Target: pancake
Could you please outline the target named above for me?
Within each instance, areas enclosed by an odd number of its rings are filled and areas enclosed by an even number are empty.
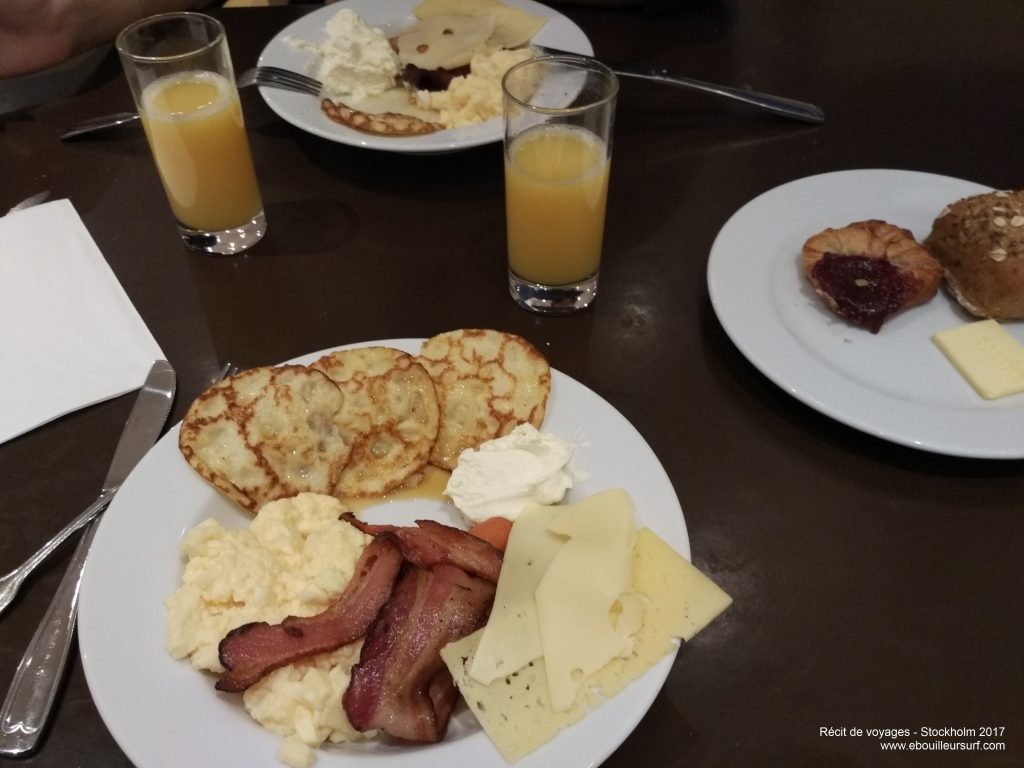
[[[441,123],[429,121],[414,115],[390,111],[370,113],[329,99],[322,99],[320,108],[330,120],[359,131],[379,135],[406,136],[425,135],[444,129]]]
[[[385,346],[336,351],[317,360],[311,367],[328,375],[345,394],[345,404],[341,416],[346,432],[353,436],[352,453],[333,490],[334,495],[342,499],[383,494],[397,487],[427,464],[438,431],[439,409],[433,382],[426,370],[410,355]]]
[[[430,456],[430,463],[449,470],[456,466],[459,454],[467,448],[475,448],[485,441],[504,435],[521,423],[530,423],[539,429],[543,421],[551,384],[550,368],[545,358],[530,342],[514,334],[484,329],[467,329],[442,333],[425,341],[417,359],[434,380],[441,414],[440,428]]]
[[[257,367],[225,379],[206,390],[193,402],[183,420],[178,445],[187,462],[208,481],[249,512],[255,513],[263,503],[307,491],[328,494],[333,490],[351,453],[340,418],[346,395],[324,373],[299,366]]]

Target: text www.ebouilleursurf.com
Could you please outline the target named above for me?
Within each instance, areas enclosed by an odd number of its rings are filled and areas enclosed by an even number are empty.
[[[902,728],[870,728],[821,726],[819,730],[819,736],[831,738],[872,738],[878,741],[880,749],[886,752],[925,751],[962,752],[997,752],[1005,750],[1005,741],[1001,740],[1005,733],[1005,726],[955,727],[948,726],[938,727],[921,726],[916,729]]]

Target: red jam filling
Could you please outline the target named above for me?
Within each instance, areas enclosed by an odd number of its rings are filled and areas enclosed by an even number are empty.
[[[812,276],[821,290],[834,300],[837,313],[853,323],[877,334],[886,319],[903,308],[914,283],[913,275],[905,272],[884,259],[877,259],[861,256],[826,253],[812,268]]]

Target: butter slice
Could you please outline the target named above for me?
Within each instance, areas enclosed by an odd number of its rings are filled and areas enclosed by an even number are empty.
[[[970,323],[935,333],[932,339],[956,368],[981,396],[987,399],[995,399],[1024,391],[1024,347],[995,320],[989,319]]]

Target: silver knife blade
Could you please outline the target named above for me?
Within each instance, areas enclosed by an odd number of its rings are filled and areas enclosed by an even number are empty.
[[[130,413],[112,459],[111,464],[103,485],[104,492],[118,487],[146,452],[153,446],[165,423],[171,408],[176,385],[175,371],[167,361],[159,360],[154,362]]]
[[[72,126],[60,135],[60,140],[66,140],[90,133],[136,122],[141,117],[135,112],[120,112],[113,114],[90,119]]]
[[[658,68],[645,68],[641,66],[610,61],[602,58],[562,50],[543,45],[531,44],[532,48],[541,55],[558,55],[581,56],[599,61],[621,77],[630,77],[715,95],[746,104],[776,114],[804,122],[816,124],[824,122],[824,112],[821,108],[811,103],[737,87],[722,85],[670,73],[666,70]]]
[[[0,756],[15,757],[27,755],[36,748],[45,729],[62,676],[74,629],[82,572],[96,526],[92,525],[83,535],[56,593],[17,669],[0,711]],[[110,501],[120,484],[156,441],[170,412],[176,386],[175,370],[163,360],[154,363],[128,417],[100,497],[54,539],[62,541],[73,531],[92,520]],[[53,548],[44,548],[38,552],[48,554]],[[33,558],[27,564],[41,561]]]
[[[21,201],[10,208],[5,215],[21,211],[39,204],[43,202],[50,196],[50,191],[46,190],[35,194]]]

